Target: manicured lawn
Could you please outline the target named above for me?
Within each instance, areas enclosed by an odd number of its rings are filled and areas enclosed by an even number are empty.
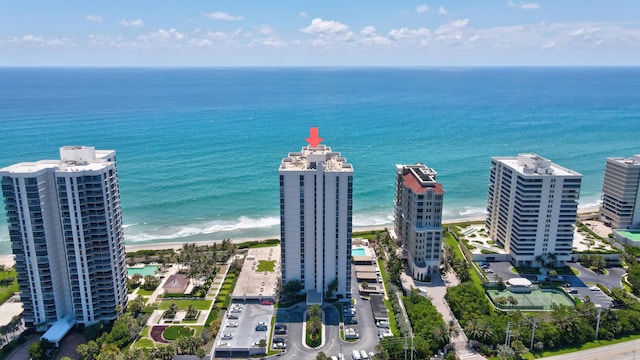
[[[133,346],[133,347],[138,348],[152,348],[154,347],[154,343],[151,339],[145,338],[140,338]]]
[[[142,288],[139,288],[137,294],[137,295],[148,296],[149,296],[153,294],[154,290],[146,290]]]
[[[16,277],[16,273],[15,268],[11,268],[11,270],[6,272],[0,272],[0,280],[12,278],[15,279],[7,286],[0,286],[0,304],[8,300],[14,293],[19,291]]]
[[[398,336],[400,334],[397,327],[397,323],[395,319],[395,316],[392,305],[390,300],[384,299],[385,306],[387,310],[389,318],[390,330],[394,335]],[[381,272],[382,277],[384,282],[386,283],[390,281],[390,277],[386,271],[385,263],[379,259],[378,262],[378,266]]]
[[[180,326],[169,326],[162,334],[163,338],[167,340],[175,340],[179,337],[189,337],[193,335],[194,331],[194,330],[188,327]]]
[[[257,267],[256,271],[259,272],[273,272],[275,269],[275,260],[269,261],[264,260],[260,260]]]
[[[211,300],[163,300],[160,304],[158,308],[160,310],[168,310],[171,303],[176,303],[180,310],[187,310],[188,306],[192,305],[198,310],[209,310],[211,306],[212,302]]]

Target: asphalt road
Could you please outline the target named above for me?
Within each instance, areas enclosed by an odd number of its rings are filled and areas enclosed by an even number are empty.
[[[628,360],[640,360],[640,340],[636,340],[597,348],[588,350],[580,351],[572,353],[544,358],[550,360]]]
[[[356,328],[361,338],[356,342],[347,342],[340,339],[339,316],[337,309],[331,304],[327,303],[323,304],[324,318],[324,328],[325,344],[316,349],[309,349],[304,346],[303,327],[302,319],[305,305],[301,303],[290,309],[279,309],[277,313],[278,318],[288,318],[287,350],[284,354],[274,358],[287,359],[312,359],[321,351],[330,356],[337,356],[341,351],[346,359],[350,359],[352,350],[363,350],[368,353],[373,351],[378,343],[377,331],[369,301],[356,297],[356,316],[358,324],[348,326]],[[358,294],[357,284],[354,280],[352,284],[352,294]],[[355,279],[355,266],[354,270],[353,279]],[[278,323],[286,323],[279,320]]]

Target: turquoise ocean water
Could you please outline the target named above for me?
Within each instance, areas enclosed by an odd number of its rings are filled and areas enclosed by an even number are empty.
[[[496,68],[364,69],[317,68],[301,69],[36,69],[0,68],[0,120],[2,127],[0,146],[0,168],[17,162],[57,158],[60,145],[85,145],[117,151],[126,242],[134,244],[278,236],[278,166],[282,157],[305,146],[310,127],[319,127],[325,144],[342,153],[355,168],[354,191],[354,226],[390,225],[392,218],[395,163],[423,162],[435,168],[445,190],[445,219],[481,216],[485,208],[490,156],[514,156],[520,152],[535,152],[584,175],[581,197],[581,206],[595,205],[600,196],[605,157],[640,154],[640,68]],[[0,254],[10,253],[5,216],[0,217]]]

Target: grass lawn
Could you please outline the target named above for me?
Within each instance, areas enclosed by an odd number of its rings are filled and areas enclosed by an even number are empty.
[[[16,273],[15,268],[11,268],[11,270],[6,272],[0,272],[0,280],[10,278],[14,278],[13,282],[7,286],[0,286],[0,304],[6,302],[14,293],[19,291],[18,285],[16,277]]]
[[[180,310],[187,310],[188,306],[192,305],[198,310],[209,310],[211,306],[212,302],[211,300],[162,300],[158,308],[160,310],[168,310],[171,303],[176,303]]]
[[[154,347],[154,343],[151,339],[145,338],[141,338],[132,346],[135,348],[152,348]]]
[[[141,337],[145,337],[149,335],[150,328],[151,327],[147,326],[141,331],[140,335]]]
[[[385,306],[388,312],[390,328],[390,331],[396,336],[400,335],[395,318],[395,316],[392,305],[390,300],[384,299]],[[384,283],[390,282],[390,278],[386,270],[385,263],[379,259],[378,262],[378,266],[381,272]]]
[[[146,290],[142,288],[139,288],[137,294],[137,295],[148,296],[152,295],[155,290]]]
[[[275,269],[275,260],[269,261],[264,260],[260,260],[257,267],[256,271],[259,272],[273,272]]]
[[[179,326],[170,326],[166,329],[165,329],[162,335],[166,340],[171,340],[169,341],[175,340],[179,337],[189,337],[193,335],[194,331],[194,330],[189,327]]]

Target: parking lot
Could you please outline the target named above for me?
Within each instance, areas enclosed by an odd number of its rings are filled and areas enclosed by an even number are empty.
[[[231,304],[224,318],[215,344],[216,350],[216,356],[246,356],[246,354],[260,353],[258,343],[263,339],[268,345],[270,330],[270,323],[273,313],[273,305],[262,305],[256,301],[254,302],[241,303],[235,302]]]

